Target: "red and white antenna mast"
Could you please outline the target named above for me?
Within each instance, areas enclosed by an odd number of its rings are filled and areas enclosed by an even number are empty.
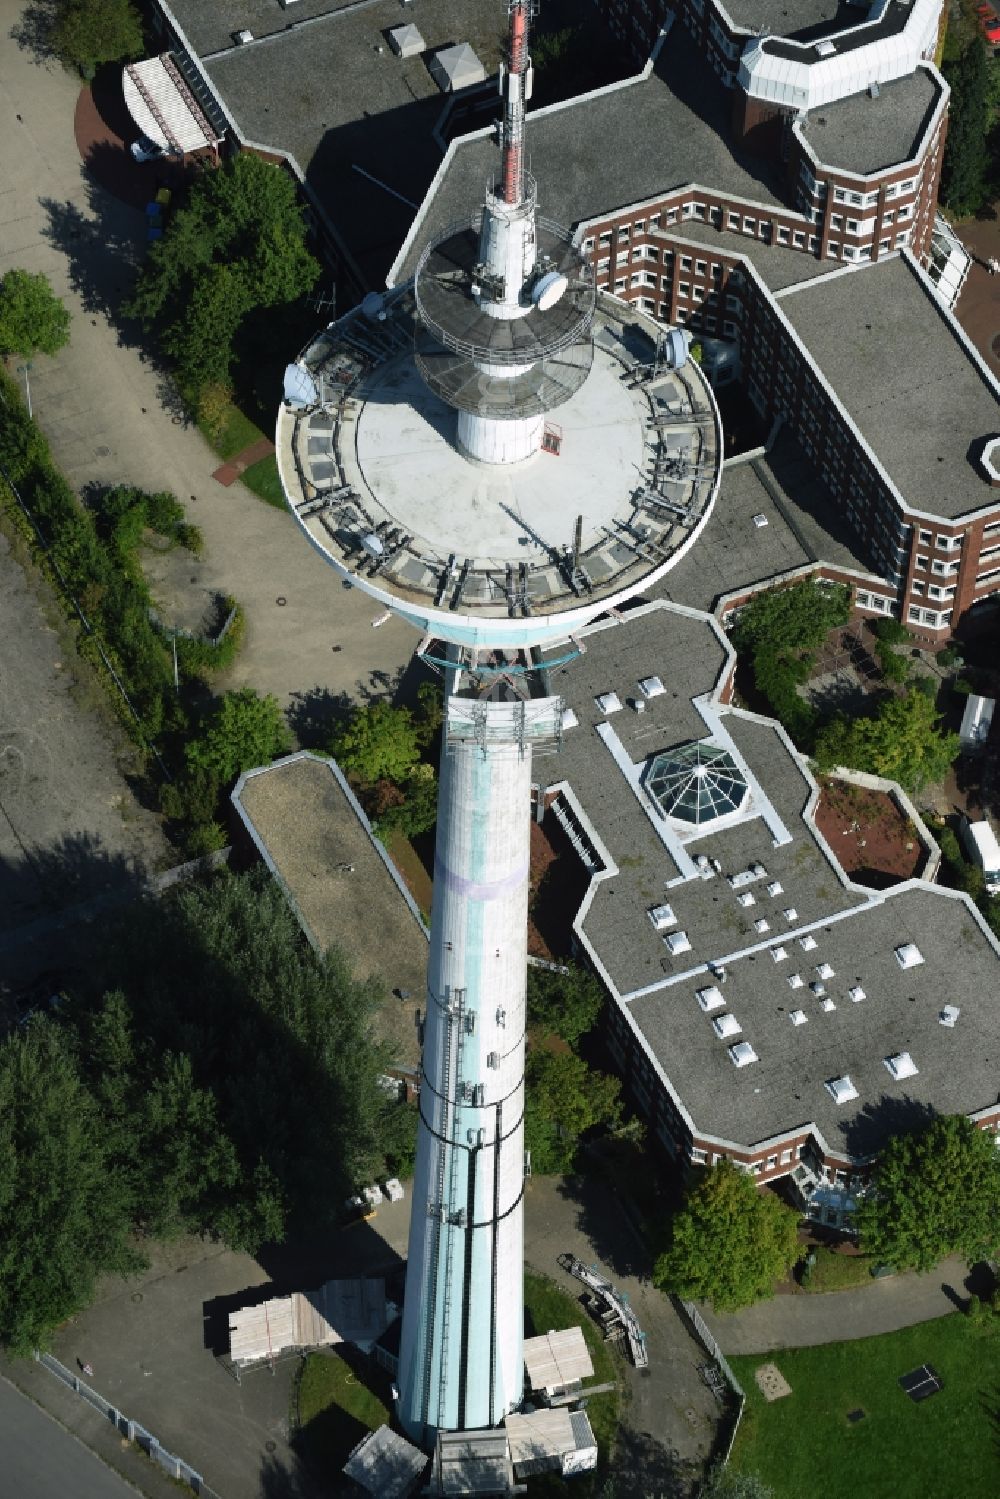
[[[509,32],[507,65],[501,76],[501,86],[504,96],[504,117],[502,131],[502,196],[509,205],[519,204],[523,194],[525,106],[531,94],[532,72],[529,51],[529,32],[531,19],[537,12],[537,0],[509,0]]]

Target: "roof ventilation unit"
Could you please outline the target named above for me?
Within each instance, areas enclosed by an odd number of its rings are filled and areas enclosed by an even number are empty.
[[[741,1033],[742,1027],[733,1013],[728,1012],[713,1019],[712,1025],[717,1037],[724,1039]]]
[[[676,924],[676,917],[671,905],[667,903],[648,908],[648,915],[653,926],[656,931],[663,931]]]
[[[644,714],[646,708],[646,700],[640,697],[630,697],[628,700],[629,707],[638,715]]]
[[[234,42],[238,46],[246,46],[254,41],[254,35],[251,30],[244,28],[233,33]]]
[[[815,970],[818,977],[823,980],[829,980],[835,976],[834,971],[829,963],[825,961],[817,964]]]
[[[775,880],[768,884],[767,889],[767,894],[771,897],[776,897],[783,893],[783,887],[779,881]]]
[[[784,909],[783,914],[786,920],[790,922],[796,921],[798,917],[797,909],[793,906]]]
[[[771,949],[771,954],[773,962],[778,963],[787,959],[787,951],[783,946],[779,945]]]
[[[939,1023],[946,1028],[954,1028],[960,1013],[960,1008],[952,1005],[946,1005],[939,1013]]]
[[[767,871],[764,865],[759,862],[755,862],[750,867],[750,872],[755,879],[765,879],[767,876]]]
[[[725,1006],[725,1001],[720,989],[713,985],[701,988],[696,991],[696,997],[699,1005],[703,1012],[707,1013]]]
[[[818,998],[822,998],[826,994],[825,986],[820,982],[814,981],[810,983],[809,987],[812,993]]]
[[[884,1058],[884,1065],[894,1080],[900,1080],[917,1075],[918,1070],[908,1051],[903,1052]]]
[[[790,988],[795,989],[803,987],[804,983],[801,975],[797,972],[788,976],[787,982]]]
[[[915,943],[908,943],[897,946],[894,950],[896,959],[901,969],[909,969],[923,964],[924,958]]]
[[[759,1059],[750,1043],[742,1041],[728,1047],[728,1053],[734,1066],[738,1068],[743,1068]]]
[[[748,884],[753,883],[755,877],[751,870],[742,870],[728,876],[728,882],[733,889],[740,889]]]
[[[877,99],[880,94],[880,86],[877,80],[872,80],[868,90],[870,98]]]
[[[768,526],[769,522],[767,516],[763,513],[758,513],[752,516],[752,523],[756,529],[762,529]]]
[[[622,706],[621,702],[614,690],[598,695],[595,699],[596,704],[601,711],[607,716],[612,714],[621,710]]]
[[[740,893],[737,897],[737,903],[743,908],[747,908],[752,907],[756,902],[755,897],[750,891]]]
[[[686,931],[679,931],[670,934],[663,939],[671,955],[678,956],[691,950],[691,943]]]
[[[837,50],[835,45],[830,39],[823,39],[815,44],[814,49],[817,56],[821,58],[826,58],[835,55]]]
[[[810,951],[815,949],[817,945],[815,937],[808,933],[800,938],[800,946],[803,951]]]
[[[579,722],[578,716],[572,708],[567,707],[563,711],[561,719],[561,728],[564,731],[577,726]]]
[[[764,934],[770,929],[768,921],[764,918],[760,917],[753,922],[755,932],[760,935]]]
[[[827,1081],[824,1085],[829,1094],[839,1106],[858,1098],[859,1095],[848,1074]]]
[[[853,985],[848,991],[851,1001],[855,1003],[859,1003],[865,1000],[866,994],[863,988],[859,985]]]
[[[790,1012],[789,1018],[793,1026],[800,1026],[808,1022],[808,1017],[802,1009],[797,1009]]]
[[[692,339],[683,329],[676,328],[670,330],[664,335],[660,347],[664,363],[668,369],[680,369],[687,361]]]
[[[647,699],[651,699],[665,693],[665,688],[661,680],[658,676],[653,675],[640,680],[638,684],[641,692]]]

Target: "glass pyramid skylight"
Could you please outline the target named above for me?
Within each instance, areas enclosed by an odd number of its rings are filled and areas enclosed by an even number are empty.
[[[654,758],[647,781],[647,787],[665,815],[694,826],[701,826],[740,810],[748,795],[747,783],[733,757],[728,751],[700,742],[695,742]]]

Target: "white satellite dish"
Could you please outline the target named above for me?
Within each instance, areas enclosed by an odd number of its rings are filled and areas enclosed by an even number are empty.
[[[366,552],[373,557],[379,557],[383,555],[384,551],[384,547],[379,537],[373,533],[367,533],[361,537],[361,545]]]
[[[291,363],[285,368],[283,388],[285,402],[294,408],[299,409],[319,404],[319,395],[315,381],[307,369],[299,363]]]
[[[550,271],[542,276],[535,284],[531,293],[532,302],[541,311],[547,311],[559,301],[568,288],[568,279],[563,273],[556,271]]]

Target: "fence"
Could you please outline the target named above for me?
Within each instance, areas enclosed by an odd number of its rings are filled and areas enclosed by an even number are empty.
[[[679,1298],[674,1298],[696,1337],[712,1360],[716,1364],[735,1395],[737,1403],[736,1415],[722,1461],[728,1463],[739,1427],[746,1401],[745,1393],[722,1352],[714,1336],[702,1317],[694,1303]]]
[[[204,1495],[208,1499],[221,1498],[188,1463],[167,1451],[153,1434],[140,1424],[115,1407],[51,1354],[35,1351],[34,1357],[38,1362],[108,1420],[121,1435],[138,1446],[172,1478],[188,1485],[195,1494]]]

